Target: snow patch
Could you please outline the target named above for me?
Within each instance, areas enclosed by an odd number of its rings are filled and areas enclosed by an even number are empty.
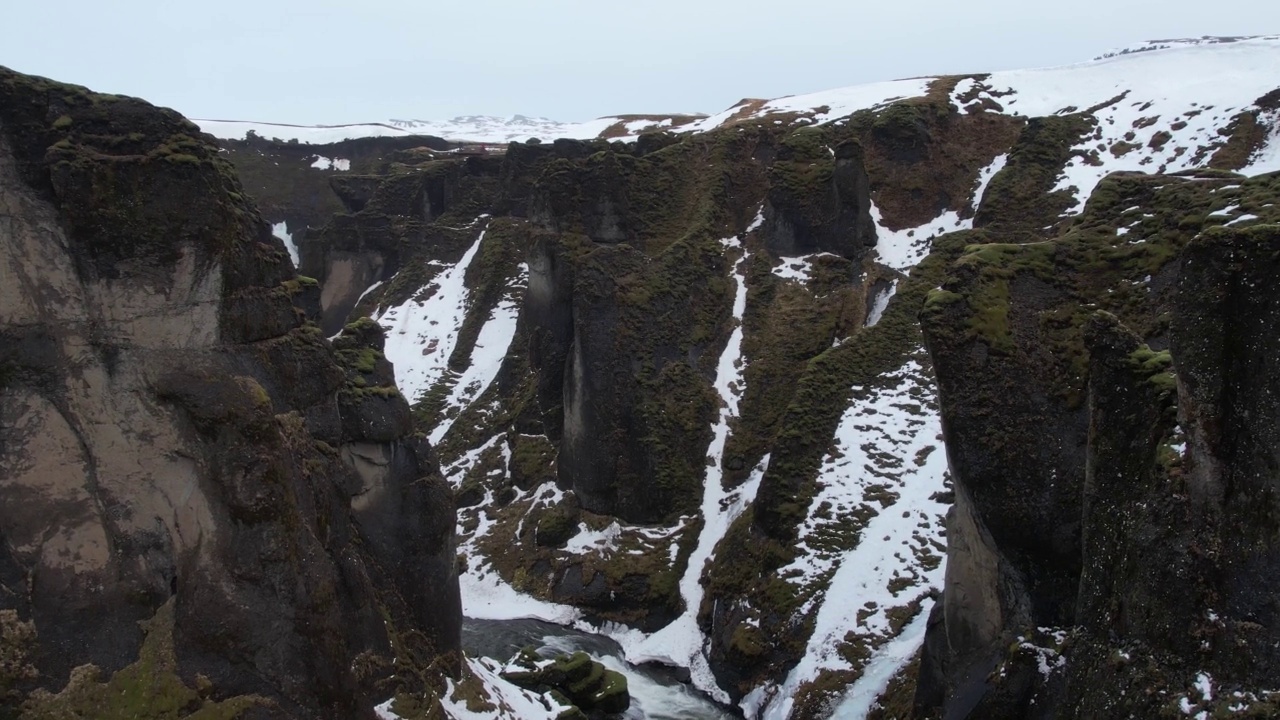
[[[446,410],[444,416],[430,434],[428,439],[434,444],[438,443],[446,434],[461,411],[484,394],[496,377],[505,359],[515,332],[520,310],[520,299],[527,279],[528,269],[527,264],[521,263],[517,277],[511,283],[504,297],[493,310],[477,337],[467,369],[457,376],[450,394],[446,401]]]
[[[292,234],[287,231],[287,224],[283,222],[272,224],[272,234],[282,241],[296,270],[300,265],[300,258],[298,249],[292,238]]]
[[[350,160],[346,159],[333,159],[321,156],[318,156],[312,163],[310,167],[323,170],[350,171]]]
[[[446,267],[429,283],[435,292],[426,300],[411,299],[387,310],[375,319],[386,330],[385,357],[395,365],[397,385],[401,393],[411,404],[419,400],[424,392],[438,381],[448,370],[447,362],[455,347],[465,314],[468,292],[464,282],[466,271],[476,254],[485,235],[484,229],[456,265]]]
[[[1246,175],[1255,175],[1280,171],[1280,110],[1275,110],[1260,113],[1259,122],[1270,125],[1271,130],[1263,145],[1240,172]]]
[[[578,533],[565,544],[564,551],[571,555],[581,555],[595,551],[615,549],[621,532],[621,525],[615,521],[601,531],[592,530],[584,523],[580,524]]]
[[[520,592],[501,579],[495,570],[488,568],[458,574],[463,607],[468,618],[504,620],[531,618],[564,625],[571,625],[580,618],[582,612],[575,607],[546,602]]]
[[[781,258],[781,263],[771,269],[772,273],[781,279],[793,281],[803,284],[807,284],[812,276],[814,259],[826,255],[833,257],[838,257],[830,253],[823,252],[809,255]]]
[[[799,532],[796,561],[778,571],[808,599],[799,612],[814,616],[814,629],[802,658],[780,685],[758,688],[741,705],[749,717],[783,720],[789,716],[796,691],[824,670],[856,670],[865,676],[856,692],[878,696],[901,663],[914,652],[923,636],[922,618],[927,618],[931,590],[942,587],[945,546],[942,521],[949,506],[939,499],[947,489],[946,461],[935,389],[919,362],[913,358],[867,387],[854,387],[854,398],[842,417],[834,438],[835,449],[824,458],[817,480],[818,489]],[[855,668],[838,650],[851,634],[873,651],[867,665]],[[833,533],[857,533],[850,550],[828,550]],[[898,631],[904,611],[914,619]],[[918,629],[918,635],[907,635],[908,628]]]
[[[956,231],[972,229],[972,216],[979,206],[992,179],[1007,163],[1008,155],[1000,155],[980,171],[975,183],[975,191],[966,217],[953,210],[946,211],[933,220],[917,227],[892,230],[887,227],[880,210],[873,200],[869,209],[877,230],[876,250],[881,263],[896,270],[906,271],[920,262],[930,252],[932,241],[937,236]]]
[[[863,720],[870,712],[874,704],[884,692],[892,679],[912,658],[923,643],[929,615],[935,601],[927,600],[922,603],[920,612],[901,633],[878,650],[859,678],[849,689],[833,714],[833,718],[845,720]]]
[[[894,279],[886,289],[876,294],[873,299],[871,307],[868,312],[865,324],[866,327],[873,327],[879,322],[888,306],[891,299],[895,294],[898,280]]]

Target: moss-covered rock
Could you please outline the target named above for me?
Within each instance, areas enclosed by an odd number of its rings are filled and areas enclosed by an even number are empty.
[[[921,318],[940,382],[949,458],[967,523],[951,523],[948,585],[970,589],[944,595],[945,622],[932,626],[929,634],[947,632],[948,648],[927,641],[921,687],[959,682],[974,660],[1028,627],[1079,626],[1082,630],[1062,652],[1066,672],[1046,678],[1014,661],[980,702],[989,717],[1030,702],[1066,717],[1159,716],[1167,709],[1160,697],[1190,681],[1184,658],[1198,656],[1196,667],[1215,667],[1214,680],[1252,689],[1271,665],[1270,654],[1244,650],[1215,666],[1219,637],[1236,633],[1232,619],[1219,619],[1225,593],[1259,602],[1257,590],[1217,581],[1225,567],[1240,567],[1267,555],[1268,519],[1246,531],[1242,507],[1229,524],[1218,525],[1223,499],[1205,475],[1222,457],[1195,441],[1192,427],[1213,428],[1204,437],[1232,435],[1216,414],[1228,401],[1217,390],[1196,394],[1193,368],[1208,368],[1212,387],[1228,382],[1248,383],[1251,418],[1270,417],[1270,373],[1251,363],[1272,355],[1262,347],[1275,295],[1265,290],[1274,244],[1270,225],[1246,230],[1214,227],[1211,218],[1231,213],[1241,198],[1275,197],[1272,177],[1241,179],[1194,173],[1194,179],[1116,175],[1102,181],[1071,230],[1034,245],[971,243],[952,266],[946,283],[930,294]],[[1222,341],[1249,346],[1231,381],[1224,381]],[[994,636],[971,631],[992,617],[972,588],[985,584],[998,606]],[[1262,477],[1247,451],[1228,462],[1252,479]],[[1270,517],[1270,502],[1254,495],[1248,512],[1252,518]],[[999,569],[982,579],[976,569],[994,552]],[[992,224],[990,234],[1025,240],[1014,227]],[[1249,301],[1229,290],[1238,281],[1250,285]],[[940,671],[935,653],[953,665]]]
[[[143,624],[146,638],[141,647],[137,661],[115,672],[106,681],[100,680],[100,670],[91,664],[73,669],[68,685],[56,694],[38,690],[24,705],[20,717],[24,720],[70,720],[74,719],[129,720],[140,718],[160,720],[231,720],[242,716],[252,708],[269,704],[266,698],[255,696],[241,696],[215,701],[206,696],[211,689],[207,678],[197,676],[196,687],[191,687],[178,674],[177,661],[173,645],[174,609],[172,601],[160,607],[153,619]]]
[[[517,657],[513,668],[503,672],[503,677],[520,686],[542,692],[556,692],[589,717],[616,717],[627,710],[631,703],[626,676],[608,669],[585,653],[580,651],[569,655],[559,655],[548,661],[542,660],[535,654],[527,652]]]

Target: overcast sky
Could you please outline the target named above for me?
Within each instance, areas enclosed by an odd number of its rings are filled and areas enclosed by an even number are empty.
[[[869,3],[852,0],[532,0],[224,0],[196,3],[179,0],[5,0],[0,37],[0,65],[110,92],[137,95],[192,117],[310,123],[377,121],[393,118],[444,119],[463,114],[534,115],[569,121],[630,112],[717,112],[744,97],[774,97],[872,81],[923,75],[1057,65],[1086,60],[1109,49],[1155,38],[1280,32],[1280,2],[1270,0],[1076,0],[909,0]]]

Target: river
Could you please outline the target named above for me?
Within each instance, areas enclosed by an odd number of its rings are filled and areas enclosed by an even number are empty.
[[[623,716],[629,720],[730,720],[742,717],[735,709],[719,705],[698,690],[676,679],[671,671],[663,668],[631,665],[624,660],[621,647],[609,638],[534,619],[504,620],[480,620],[467,618],[463,628],[463,649],[468,655],[489,657],[505,662],[523,647],[548,648],[557,652],[571,653],[580,650],[587,653],[610,669],[626,675],[632,700],[631,709]]]

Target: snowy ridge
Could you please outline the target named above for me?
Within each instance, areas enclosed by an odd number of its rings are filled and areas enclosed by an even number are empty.
[[[446,121],[412,120],[392,120],[390,124],[416,134],[438,136],[449,140],[498,143],[521,142],[534,138],[549,141],[562,138],[577,139],[589,139],[603,136],[612,129],[611,134],[618,134],[620,139],[632,139],[641,132],[671,127],[678,122],[684,122],[695,116],[679,116],[632,118],[621,116],[607,116],[584,122],[572,123],[516,115],[508,118],[488,116],[465,116]]]
[[[479,115],[457,117],[449,121],[407,120],[343,125],[309,126],[229,120],[196,120],[202,130],[221,138],[240,139],[250,131],[264,137],[318,144],[363,137],[430,135],[461,142],[502,144],[530,140],[614,138],[630,141],[645,131],[669,127],[678,132],[703,132],[744,120],[775,118],[774,122],[828,123],[902,99],[923,97],[936,82],[957,82],[950,98],[958,110],[974,112],[980,108],[1030,118],[1092,109],[1097,129],[1079,145],[1060,176],[1057,189],[1073,192],[1076,213],[1101,178],[1114,171],[1174,172],[1204,165],[1227,138],[1218,133],[1241,112],[1257,110],[1269,133],[1268,141],[1242,172],[1254,174],[1280,169],[1280,119],[1275,111],[1255,106],[1260,97],[1280,87],[1280,35],[1244,38],[1208,38],[1154,41],[1115,51],[1091,61],[1067,66],[945,78],[931,77],[872,83],[770,100],[745,101],[712,116],[679,115],[611,116],[574,124],[517,115],[505,118]],[[960,217],[940,217],[928,226],[959,230]],[[928,246],[917,231],[904,251],[915,255]],[[343,171],[342,159],[317,158],[321,168]]]
[[[732,121],[776,115],[803,114],[812,118],[813,122],[822,123],[848,116],[860,110],[876,108],[901,99],[921,96],[926,93],[933,78],[921,78],[866,84],[802,95],[785,97],[756,104],[740,105],[686,126],[680,131],[699,132],[714,129]]]
[[[1264,39],[1269,40],[1280,40],[1280,35],[1270,35],[1268,36],[1203,36],[1199,38],[1189,38],[1158,40],[1153,40],[1106,52],[1102,55],[1095,58],[1096,61],[1134,53],[1175,48],[1238,42],[1244,40]]]
[[[866,387],[854,387],[855,399],[843,415],[834,437],[835,449],[824,458],[818,477],[818,491],[799,530],[797,560],[778,572],[808,598],[798,613],[816,618],[804,657],[781,684],[757,688],[741,703],[747,717],[780,720],[789,717],[796,691],[824,671],[851,671],[865,678],[873,699],[914,652],[924,633],[907,634],[915,620],[928,614],[931,592],[942,587],[944,550],[943,519],[949,506],[943,498],[946,490],[946,458],[941,446],[941,425],[933,382],[915,358]],[[842,644],[855,642],[871,650],[869,661],[859,666],[852,665],[839,651]]]
[[[1078,202],[1072,213],[1082,211],[1084,201],[1104,176],[1115,171],[1172,172],[1203,166],[1227,140],[1219,132],[1239,113],[1256,109],[1255,101],[1280,86],[1280,36],[1203,44],[1176,44],[1060,68],[995,73],[976,84],[980,99],[990,99],[1004,108],[1003,112],[1042,117],[1091,107],[1097,121],[1095,131],[1074,149],[1074,156],[1064,169],[1055,190],[1070,190]],[[1246,175],[1260,171],[1247,167]]]
[[[202,119],[194,120],[203,131],[222,139],[243,140],[251,131],[260,137],[285,141],[295,140],[305,144],[326,144],[366,137],[430,136],[458,142],[505,144],[511,142],[523,142],[534,138],[547,141],[564,138],[575,139],[593,139],[607,134],[624,140],[633,139],[641,132],[676,126],[701,117],[692,115],[647,116],[643,117],[611,116],[583,122],[560,122],[544,118],[534,118],[518,115],[503,117],[472,115],[442,121],[393,119],[385,123],[361,123],[334,125],[298,125],[253,121]],[[350,169],[335,164],[334,169],[343,170]]]
[[[202,131],[217,138],[237,140],[245,139],[250,131],[263,138],[285,141],[295,140],[308,144],[327,144],[355,138],[396,136],[407,136],[417,134],[394,126],[381,123],[360,123],[329,125],[301,125],[271,122],[215,119],[193,119],[192,122],[196,123]]]

